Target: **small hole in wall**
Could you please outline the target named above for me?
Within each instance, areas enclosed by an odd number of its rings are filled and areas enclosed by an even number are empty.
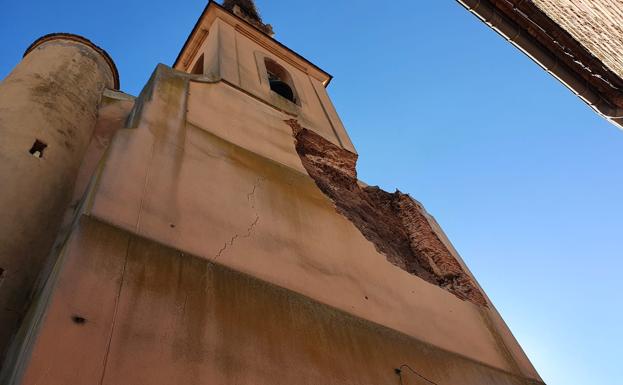
[[[44,151],[47,147],[47,144],[37,139],[33,144],[30,150],[29,151],[30,154],[37,158],[42,158],[44,153]]]
[[[86,319],[80,316],[76,315],[75,315],[71,318],[74,323],[77,324],[81,325],[86,323],[87,321]]]
[[[170,228],[174,228],[177,226],[174,224],[170,224]]]
[[[364,299],[369,300],[369,297],[367,296],[364,297],[366,298]]]

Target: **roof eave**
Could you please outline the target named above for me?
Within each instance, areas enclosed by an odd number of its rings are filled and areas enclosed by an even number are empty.
[[[200,27],[202,22],[212,7],[215,7],[227,13],[242,23],[250,27],[279,46],[303,61],[323,74],[324,74],[327,80],[322,83],[326,88],[333,79],[333,76],[316,65],[307,59],[286,46],[263,31],[257,28],[243,19],[224,8],[214,0],[210,0],[206,6],[198,19],[180,51],[177,56],[173,65],[174,69],[178,65],[184,53],[188,47],[193,37]]]
[[[623,80],[611,71],[598,59],[578,42],[570,36],[568,32],[544,14],[532,2],[508,0],[457,0],[461,5],[510,42],[562,83],[599,114],[623,130],[623,95],[620,90],[623,89]],[[530,19],[528,15],[534,15],[538,22]]]

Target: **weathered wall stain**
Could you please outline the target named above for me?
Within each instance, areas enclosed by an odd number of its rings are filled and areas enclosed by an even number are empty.
[[[446,289],[461,299],[470,301],[478,305],[487,306],[487,301],[468,274],[463,269],[431,227],[421,206],[409,196],[398,191],[389,193],[377,187],[361,186],[357,178],[356,169],[357,155],[339,147],[310,130],[304,128],[295,120],[286,121],[293,129],[297,151],[305,168],[321,190],[334,201],[338,212],[347,217],[376,248],[380,253],[384,254],[389,262],[431,283]]]
[[[395,385],[400,381],[393,370],[406,362],[440,384],[485,385],[531,385],[542,384],[425,343],[407,335],[316,301],[303,295],[258,279],[254,277],[132,234],[85,216],[80,223],[80,236],[74,239],[65,263],[67,267],[58,278],[65,288],[56,290],[39,337],[40,341],[21,383],[25,385],[40,384],[43,377],[46,384],[252,384],[257,385],[306,384],[347,385]],[[89,294],[97,289],[104,302],[94,306]],[[404,384],[418,384],[416,377],[405,373]],[[86,319],[84,324],[76,324],[69,318],[76,315]],[[89,343],[77,350],[74,345],[88,339]],[[84,281],[83,276],[97,278]]]
[[[5,276],[0,293],[0,361],[18,329],[38,290],[49,274],[49,267],[53,265],[56,254],[54,249],[57,239],[64,239],[63,225],[66,212],[71,211],[72,197],[76,180],[97,122],[97,111],[104,89],[113,87],[116,83],[112,68],[108,65],[104,56],[86,40],[77,36],[63,35],[65,37],[39,39],[25,57],[0,84],[0,102],[2,117],[0,128],[0,151],[2,158],[0,165],[0,180],[8,187],[0,196],[0,216],[3,221],[0,227],[0,265],[11,274]]]

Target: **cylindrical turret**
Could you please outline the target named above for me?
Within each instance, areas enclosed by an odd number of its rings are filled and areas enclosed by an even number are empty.
[[[28,306],[33,286],[44,265],[57,236],[64,212],[69,204],[76,175],[95,126],[98,106],[104,88],[118,88],[118,74],[113,62],[105,52],[86,39],[79,36],[67,34],[54,34],[42,37],[29,47],[20,63],[0,84],[0,181],[2,188],[0,195],[0,315],[0,357],[2,357]]]

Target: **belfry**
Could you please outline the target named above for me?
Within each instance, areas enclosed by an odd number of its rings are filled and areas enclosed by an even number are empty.
[[[29,385],[312,384],[405,384],[518,385],[543,383],[497,311],[431,215],[408,194],[387,192],[358,180],[356,170],[357,153],[326,90],[332,75],[277,41],[251,0],[226,0],[223,5],[209,1],[171,68],[160,63],[137,98],[120,91],[116,66],[105,51],[83,37],[64,33],[44,36],[27,49],[23,59],[0,85],[0,177],[11,190],[0,197],[0,305],[0,348],[3,356],[0,383]]]

